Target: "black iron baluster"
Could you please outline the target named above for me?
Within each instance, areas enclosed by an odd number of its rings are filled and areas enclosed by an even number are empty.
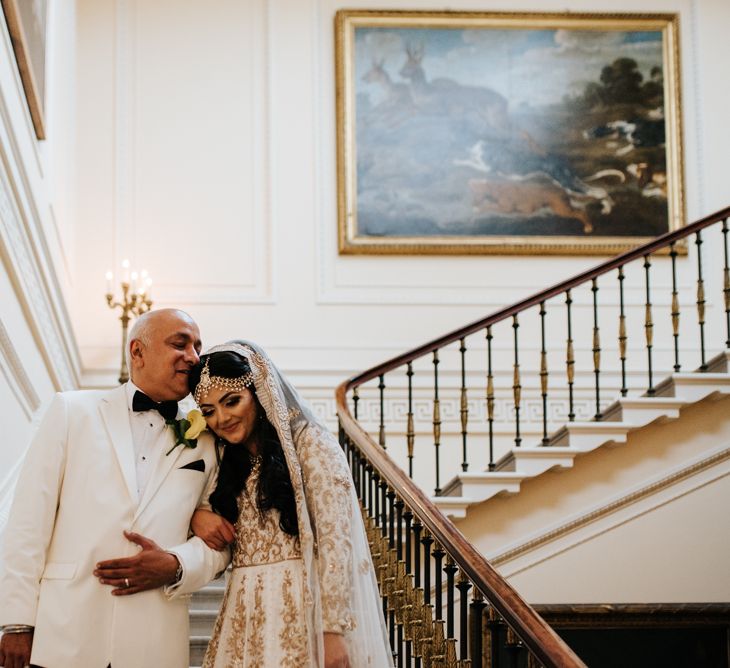
[[[619,346],[619,353],[621,364],[621,376],[622,380],[621,395],[626,396],[628,391],[626,379],[627,340],[627,334],[625,310],[624,299],[624,283],[625,277],[622,265],[618,270],[619,291],[620,303],[619,330],[618,338]]]
[[[431,547],[435,540],[431,536],[429,531],[425,529],[421,542],[424,550],[423,554],[424,558],[423,569],[423,584],[424,604],[429,604],[431,599]]]
[[[705,344],[704,328],[705,322],[705,299],[704,284],[702,268],[702,259],[701,246],[702,244],[701,231],[696,232],[696,238],[695,242],[697,249],[698,281],[697,279],[697,300],[698,320],[700,331],[700,342],[701,360],[700,371],[707,371]]]
[[[596,410],[595,419],[599,421],[602,417],[600,407],[600,362],[601,356],[600,337],[600,333],[598,321],[598,309],[597,300],[598,290],[597,279],[593,277],[591,290],[593,297],[593,319],[594,323],[593,330],[593,346],[592,350],[593,354],[595,383]]]
[[[395,515],[394,511],[395,493],[389,489],[387,493],[388,505],[388,546],[391,550],[395,548]]]
[[[440,483],[440,454],[439,450],[440,446],[441,430],[440,404],[439,399],[438,372],[439,358],[437,349],[433,353],[434,379],[434,393],[433,416],[433,426],[435,457],[435,496],[441,494]]]
[[[395,610],[388,610],[388,630],[389,632],[390,646],[392,650],[396,647],[395,640],[395,629],[396,625],[395,620]],[[394,658],[398,661],[398,651],[396,650],[393,654]]]
[[[368,476],[368,509],[369,515],[377,520],[377,512],[375,506],[375,499],[374,486],[376,487],[377,483],[375,481],[373,466],[369,465],[367,466]]]
[[[411,574],[413,566],[412,541],[412,533],[413,513],[406,505],[403,513],[404,531],[404,554],[405,570],[407,574]]]
[[[487,372],[487,387],[486,398],[488,421],[489,447],[489,463],[488,467],[491,472],[495,469],[494,450],[494,435],[493,431],[494,417],[494,385],[492,367],[492,344],[493,336],[491,332],[491,326],[488,326],[486,330],[488,371]]]
[[[357,450],[357,462],[359,486],[359,495],[363,507],[366,507],[367,493],[367,484],[366,459]]]
[[[380,477],[376,470],[374,471],[372,479],[374,487],[371,493],[374,500],[374,511],[373,516],[375,520],[376,526],[382,527],[382,519],[380,501],[381,496],[380,493]]]
[[[406,375],[408,379],[408,402],[407,425],[407,447],[408,465],[409,477],[413,476],[413,461],[414,451],[415,431],[414,426],[413,403],[412,380],[414,373],[412,367],[412,362],[408,362]]]
[[[359,462],[361,494],[361,499],[364,508],[366,506],[366,502],[368,489],[367,470],[367,463],[365,457],[359,454]]]
[[[673,332],[674,346],[674,371],[679,372],[681,368],[679,360],[679,348],[678,341],[679,337],[680,309],[678,294],[677,281],[676,262],[677,254],[675,242],[670,243],[670,252],[672,271],[672,297],[671,316]]]
[[[438,621],[443,619],[443,560],[446,554],[440,544],[436,543],[432,551],[432,555],[434,563],[434,571],[435,617]]]
[[[387,537],[388,541],[387,550],[392,551],[395,547],[395,516],[394,509],[395,493],[384,484],[383,495],[383,506],[386,507],[386,497],[387,499]],[[389,598],[388,613],[390,637],[390,645],[395,651],[396,661],[400,655],[400,648],[397,642],[397,631],[399,627],[396,620],[395,609],[397,602],[397,597],[395,593],[396,586],[392,586],[389,590]],[[391,580],[395,581],[394,575],[390,575]]]
[[[481,593],[478,589],[474,588],[472,595],[472,601],[470,605],[470,619],[471,623],[470,636],[470,650],[471,668],[482,668],[483,662],[483,624],[484,610],[486,604]]]
[[[457,587],[459,591],[460,601],[460,631],[459,635],[460,659],[465,661],[468,657],[469,643],[469,624],[468,611],[469,607],[468,592],[472,585],[463,572],[460,575]]]
[[[413,568],[414,586],[417,587],[421,586],[421,534],[423,527],[419,520],[416,518],[412,525],[413,537]]]
[[[447,638],[454,638],[455,596],[455,576],[458,569],[453,559],[449,556],[443,570],[446,574],[446,592],[447,596],[446,615],[446,634]]]
[[[725,341],[725,347],[730,349],[730,263],[728,260],[727,235],[727,217],[722,222],[722,232],[723,244],[725,252],[725,265],[723,269],[723,287],[722,292],[725,297],[725,320],[727,331],[727,338]]]
[[[378,387],[379,391],[380,416],[379,435],[379,445],[385,449],[386,449],[385,427],[384,420],[384,391],[385,387],[384,376],[382,373],[379,377],[379,383]]]
[[[573,388],[574,380],[574,372],[575,360],[572,333],[572,302],[571,291],[569,288],[566,292],[567,326],[567,351],[566,360],[569,400],[569,412],[568,417],[571,422],[575,420],[574,403],[574,392]]]
[[[404,559],[403,550],[403,516],[404,502],[398,497],[395,503],[396,527],[396,548],[397,558],[400,562]]]
[[[468,471],[467,446],[468,403],[466,383],[465,358],[466,349],[465,342],[465,337],[460,339],[461,371],[461,381],[460,410],[462,441],[463,460],[461,465],[464,472]]]
[[[520,658],[524,652],[525,648],[523,644],[516,635],[510,626],[506,628],[506,648],[508,653],[510,668],[517,668],[521,665]]]
[[[380,498],[381,520],[381,533],[384,538],[388,536],[388,524],[387,501],[387,484],[385,480],[381,480],[380,485]]]
[[[359,453],[353,448],[348,448],[347,452],[354,484],[358,497],[362,499],[360,474],[359,463]]]
[[[405,565],[406,581],[409,577],[412,583],[414,578],[411,575],[413,571],[413,538],[412,533],[413,513],[409,507],[405,505],[405,509],[402,514],[403,519],[404,553],[403,558]],[[407,638],[405,640],[405,665],[410,667],[413,662],[413,641]],[[402,605],[404,614],[411,618],[411,613],[405,610],[413,610],[413,599],[406,595],[407,589],[404,592]],[[408,588],[406,582],[402,582],[402,586]],[[399,500],[402,509],[404,505],[403,502]],[[405,622],[406,618],[404,615],[403,619]]]
[[[548,436],[548,419],[547,408],[548,386],[548,372],[545,325],[546,308],[544,300],[540,304],[541,339],[540,370],[541,396],[542,398],[543,430],[542,444],[546,446],[549,441]]]
[[[358,418],[358,411],[360,398],[359,395],[359,386],[355,386],[353,389],[353,411],[355,420],[359,419]]]
[[[653,344],[653,330],[652,309],[650,289],[650,271],[651,267],[650,256],[646,255],[644,258],[645,280],[646,297],[645,314],[645,333],[648,363],[648,385],[647,396],[653,396],[655,392],[653,384],[653,358],[652,354]]]
[[[520,426],[520,414],[521,388],[520,371],[518,349],[518,336],[519,324],[517,314],[513,315],[514,345],[513,397],[515,412],[515,447],[520,447],[521,443]]]
[[[500,650],[502,631],[504,625],[493,607],[489,605],[488,609],[487,630],[487,637],[489,645],[488,664],[489,668],[499,668],[501,664],[500,658],[501,656]]]

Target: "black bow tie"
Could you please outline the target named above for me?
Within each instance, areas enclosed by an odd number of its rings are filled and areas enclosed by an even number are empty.
[[[141,391],[137,390],[134,395],[132,408],[134,412],[153,410],[158,411],[166,421],[175,419],[178,411],[178,405],[176,401],[165,401],[158,403],[153,400]]]

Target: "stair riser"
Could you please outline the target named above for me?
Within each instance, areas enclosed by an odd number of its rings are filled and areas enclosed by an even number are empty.
[[[619,421],[639,426],[643,426],[655,422],[664,422],[679,418],[679,409],[675,409],[659,408],[655,409],[647,408],[623,408],[611,415],[609,421]]]
[[[213,611],[206,614],[195,611],[190,616],[190,633],[194,636],[210,636],[218,613]]]
[[[497,483],[463,482],[460,487],[454,490],[453,495],[458,496],[464,496],[481,500],[485,500],[501,493],[517,494],[520,489],[520,483]]]
[[[220,608],[223,595],[223,590],[219,593],[211,593],[203,595],[199,593],[192,599],[190,606],[190,610],[211,611],[216,613]]]
[[[674,387],[674,396],[688,402],[694,402],[714,396],[714,398],[720,398],[730,394],[730,387],[718,389],[716,385],[694,385],[685,384]]]
[[[527,476],[536,476],[553,469],[565,469],[572,468],[574,457],[546,458],[542,459],[522,458],[516,453],[516,471]]]
[[[208,640],[207,638],[203,641],[197,639],[191,640],[190,647],[190,666],[202,666],[204,656],[207,648]]]

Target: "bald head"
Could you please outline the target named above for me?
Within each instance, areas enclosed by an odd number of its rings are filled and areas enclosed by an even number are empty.
[[[188,377],[190,369],[198,362],[201,343],[198,326],[188,314],[178,309],[160,309],[145,313],[137,319],[130,331],[127,351],[131,378],[134,383],[155,401],[178,400],[184,397],[188,392]]]

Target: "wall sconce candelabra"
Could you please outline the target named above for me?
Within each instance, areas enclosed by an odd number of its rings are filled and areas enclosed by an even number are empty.
[[[126,348],[128,326],[132,317],[137,317],[150,310],[153,303],[150,296],[150,292],[152,281],[145,269],[140,272],[130,271],[130,261],[125,259],[122,263],[122,273],[121,286],[122,296],[119,301],[114,301],[113,288],[114,274],[109,270],[106,274],[106,302],[111,309],[121,308],[120,320],[122,324],[122,344],[121,367],[119,379],[120,384],[127,382],[129,378],[129,373],[127,365]]]

